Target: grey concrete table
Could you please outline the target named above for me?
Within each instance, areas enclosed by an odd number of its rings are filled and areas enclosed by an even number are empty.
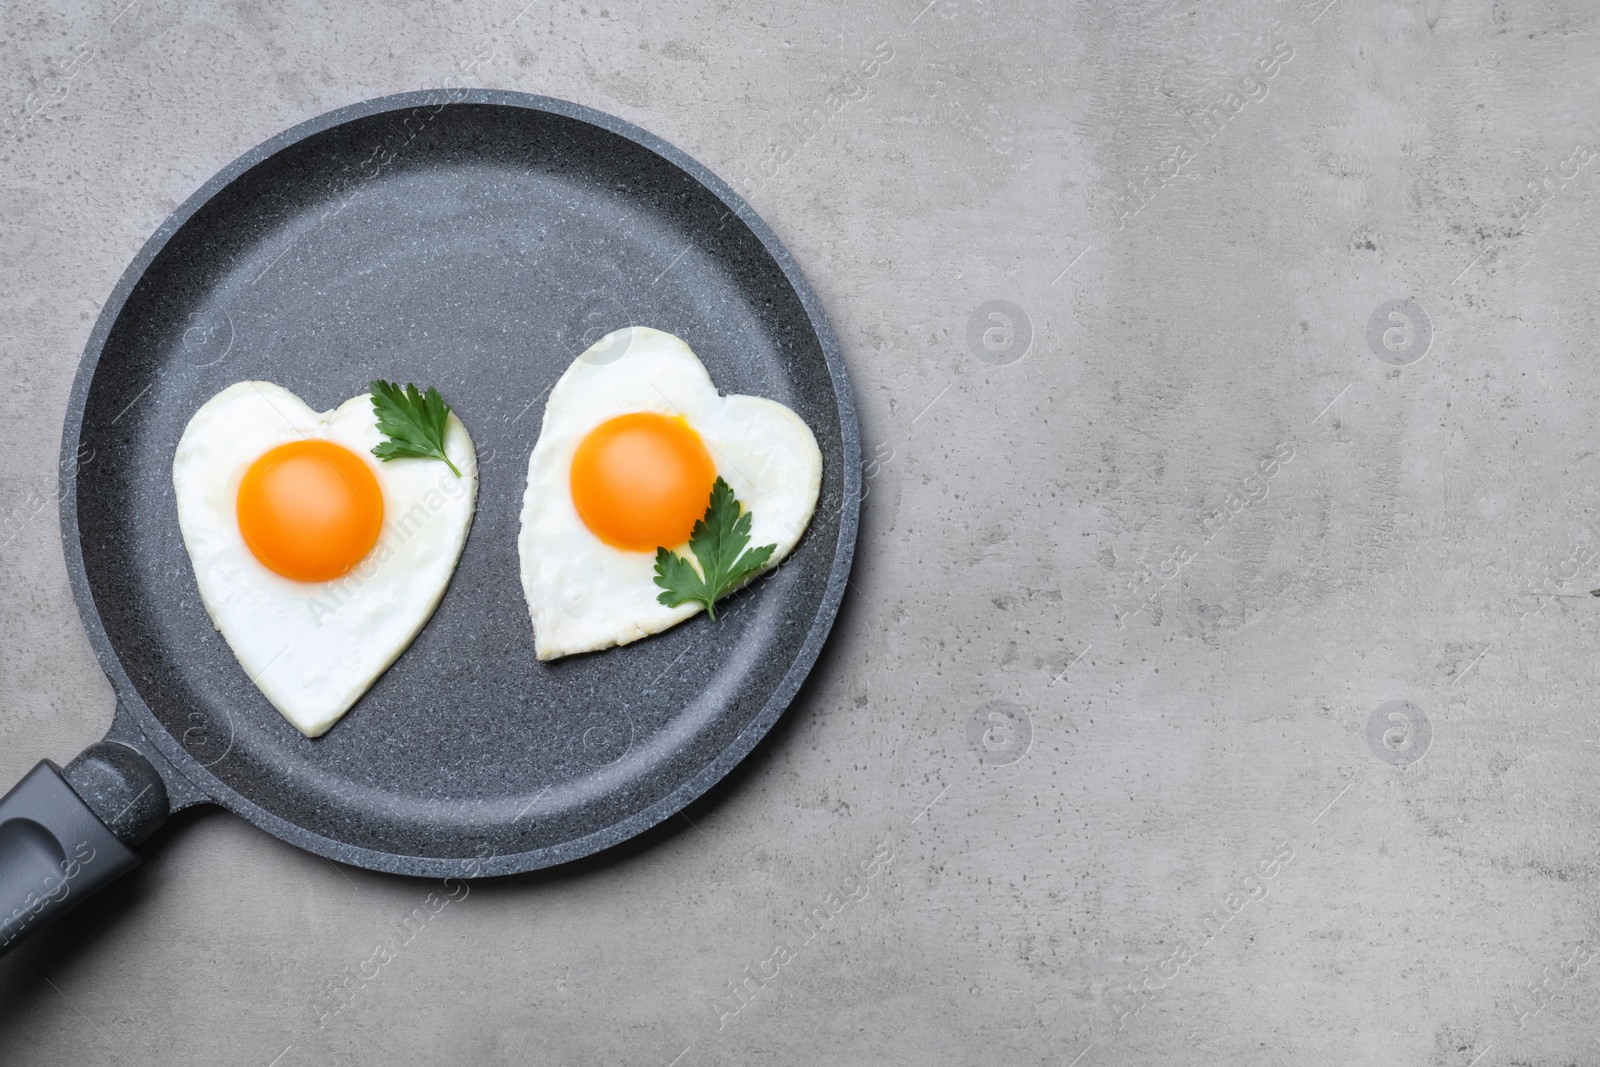
[[[1596,661],[1600,600],[1573,596],[1600,585],[1596,335],[1600,8],[1577,0],[1171,1],[846,0],[788,6],[545,0],[201,6],[154,0],[23,1],[0,12],[0,257],[0,506],[0,785],[101,736],[112,707],[66,588],[53,493],[67,387],[101,300],[158,222],[223,163],[286,126],[358,99],[452,80],[559,95],[621,115],[671,140],[737,184],[804,264],[840,330],[863,409],[868,494],[854,586],[814,683],[735,781],[644,848],[577,869],[472,886],[426,922],[404,922],[438,885],[335,867],[214,811],[179,818],[126,887],[0,963],[0,1063],[12,1065],[619,1064],[1527,1064],[1600,1063]],[[332,1014],[327,990],[359,972],[355,995]]]

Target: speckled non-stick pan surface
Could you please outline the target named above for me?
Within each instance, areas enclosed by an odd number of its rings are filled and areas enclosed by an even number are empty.
[[[723,777],[773,725],[814,663],[842,596],[855,543],[860,476],[856,415],[839,349],[817,300],[777,238],[723,182],[672,146],[620,120],[565,102],[520,94],[462,90],[396,95],[342,109],[289,130],[242,157],[202,188],[151,238],[106,304],[79,373],[64,436],[64,550],[85,625],[119,697],[117,732],[140,731],[184,780],[173,806],[210,799],[298,846],[353,864],[411,874],[511,873],[574,859],[618,842],[668,817]],[[436,614],[412,645],[326,737],[306,740],[259,693],[208,620],[179,534],[171,478],[172,452],[189,417],[212,394],[240,379],[274,380],[324,411],[361,392],[373,377],[436,384],[468,425],[482,461],[477,513],[459,567]],[[790,562],[719,611],[628,647],[539,664],[518,576],[516,538],[528,458],[540,430],[544,396],[573,357],[606,331],[634,323],[681,335],[705,361],[719,390],[775,397],[809,423],[825,456],[817,515]]]

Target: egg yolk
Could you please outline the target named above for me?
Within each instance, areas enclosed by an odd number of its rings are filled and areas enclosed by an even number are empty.
[[[245,473],[238,492],[237,519],[245,542],[258,561],[279,575],[304,582],[328,581],[347,572],[373,548],[380,534],[384,514],[382,494],[376,476],[368,463],[348,449],[327,440],[301,439],[275,447],[257,458]]]
[[[608,545],[630,551],[653,552],[659,547],[673,548],[688,541],[695,522],[705,515],[717,471],[702,440],[683,418],[651,412],[637,412],[614,417],[595,427],[579,444],[570,467],[570,487],[575,508],[589,530]]]

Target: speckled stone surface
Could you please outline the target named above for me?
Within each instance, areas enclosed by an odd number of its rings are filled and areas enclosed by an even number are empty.
[[[861,411],[866,496],[852,584],[817,669],[766,740],[714,791],[624,850],[534,874],[450,884],[335,865],[211,806],[187,810],[149,841],[124,893],[90,900],[51,942],[26,944],[0,964],[0,1063],[176,1064],[914,1064],[1566,1066],[1596,1062],[1597,674],[1600,472],[1594,443],[1600,13],[1594,5],[1264,0],[803,2],[787,5],[552,3],[189,5],[7,7],[0,36],[0,104],[38,111],[0,150],[1,492],[9,539],[0,550],[0,781],[17,781],[41,756],[64,762],[107,731],[115,700],[74,608],[52,499],[74,372],[104,301],[160,222],[228,161],[298,122],[374,96],[455,82],[562,97],[623,117],[681,147],[744,194],[803,266],[837,330]]]

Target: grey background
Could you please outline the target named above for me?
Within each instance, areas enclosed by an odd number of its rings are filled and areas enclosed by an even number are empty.
[[[634,1064],[811,1063],[1540,1064],[1599,1062],[1594,695],[1598,600],[1551,596],[1599,587],[1594,389],[1600,8],[1572,3],[1183,0],[1123,5],[902,0],[785,5],[533,3],[202,5],[139,1],[7,6],[0,35],[0,112],[38,110],[0,132],[0,589],[0,785],[99,738],[113,710],[65,584],[54,498],[60,426],[75,365],[104,294],[163,217],[226,161],[298,120],[378,94],[455,82],[561,95],[645,125],[733,181],[799,257],[841,333],[862,408],[869,494],[853,587],[813,682],[735,780],[637,848],[570,870],[473,886],[407,937],[397,925],[442,885],[335,867],[213,811],[180,817],[122,889],[0,963],[0,1061],[9,1064]],[[380,944],[398,948],[340,1011],[323,1019],[330,981],[361,968]],[[816,906],[836,913],[772,975],[773,948]],[[894,52],[873,77],[845,78],[880,41]],[[1236,87],[1278,45],[1293,51],[1268,77]],[[735,1013],[744,970],[769,977]],[[1372,317],[1406,299],[1426,321]],[[1014,305],[1023,322],[986,318],[994,300]],[[785,124],[817,109],[809,135]]]

